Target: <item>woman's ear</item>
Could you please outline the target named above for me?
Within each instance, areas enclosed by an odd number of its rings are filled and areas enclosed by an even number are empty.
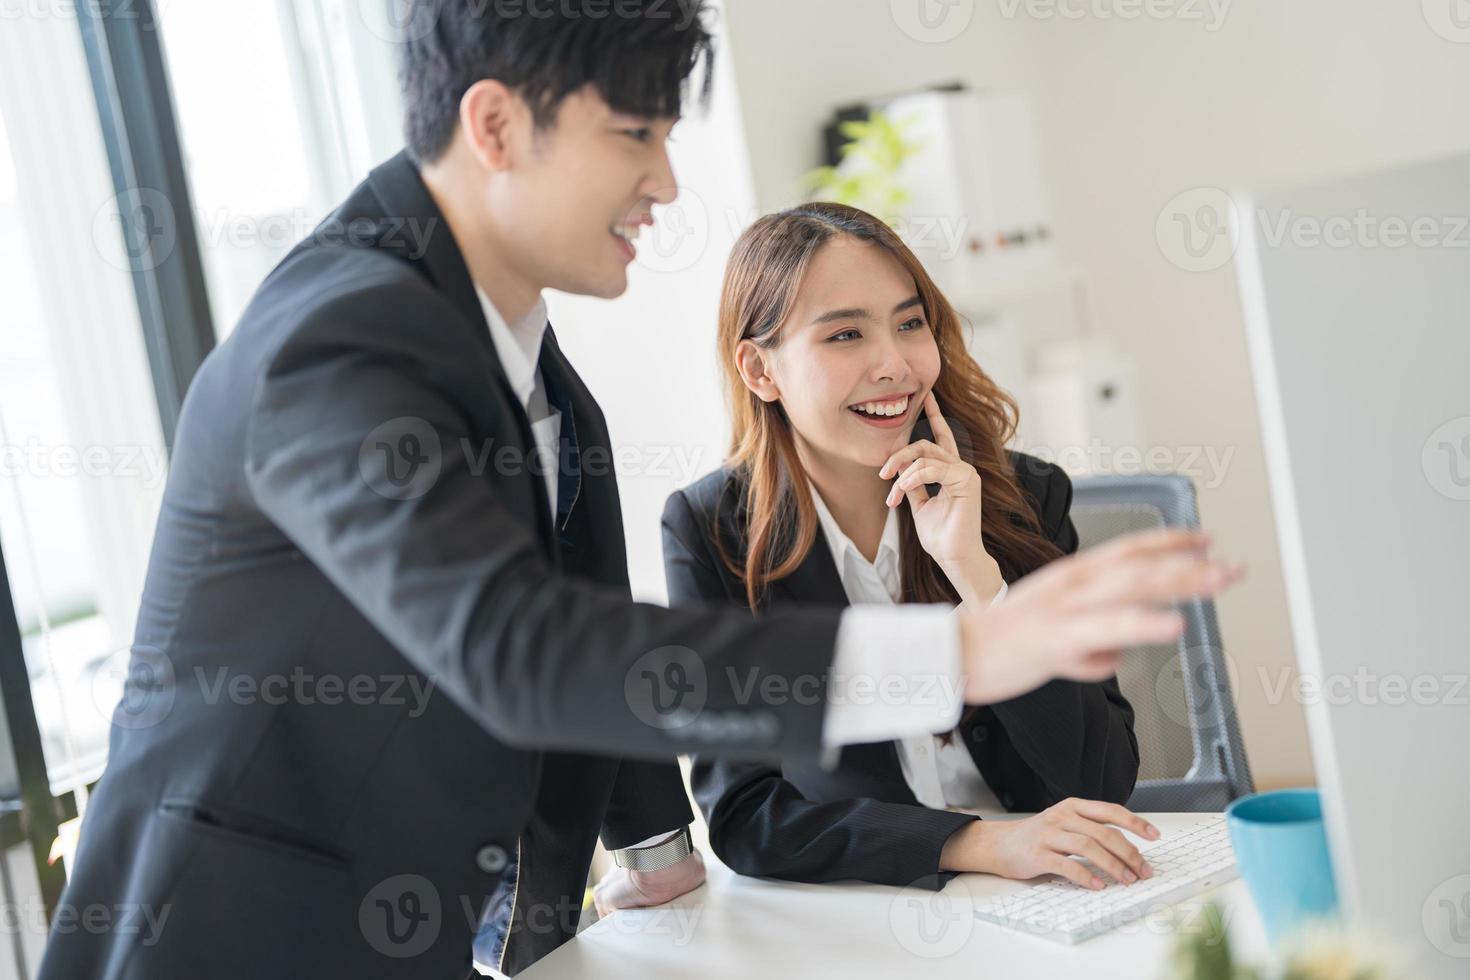
[[[768,403],[778,401],[780,397],[779,388],[769,370],[769,352],[762,349],[750,339],[740,341],[735,352],[735,363],[738,371],[747,388],[763,401]]]

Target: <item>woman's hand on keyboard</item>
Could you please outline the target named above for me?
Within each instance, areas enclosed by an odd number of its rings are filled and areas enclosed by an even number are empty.
[[[944,871],[990,873],[1013,879],[1030,879],[1050,872],[1090,889],[1105,888],[1105,882],[1069,855],[1081,856],[1119,882],[1129,884],[1153,874],[1140,852],[1115,827],[1122,827],[1150,841],[1159,839],[1158,829],[1118,804],[1071,798],[1029,818],[1014,821],[976,820],[951,836],[941,852],[940,869]]]

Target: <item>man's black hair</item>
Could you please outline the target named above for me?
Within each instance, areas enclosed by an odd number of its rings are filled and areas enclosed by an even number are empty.
[[[405,138],[410,155],[421,164],[438,160],[448,149],[459,122],[459,104],[465,92],[481,79],[494,78],[518,93],[532,109],[537,128],[550,125],[563,98],[590,83],[614,111],[644,117],[678,117],[689,79],[703,58],[699,100],[707,102],[712,80],[713,42],[703,16],[709,11],[705,0],[406,0],[400,40],[400,79],[405,105]]]

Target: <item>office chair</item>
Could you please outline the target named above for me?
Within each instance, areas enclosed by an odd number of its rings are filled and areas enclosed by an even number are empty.
[[[1126,806],[1140,812],[1219,811],[1236,798],[1255,791],[1241,739],[1229,674],[1212,601],[1196,600],[1181,605],[1186,630],[1175,645],[1142,647],[1128,651],[1118,675],[1120,686],[1133,707],[1140,754],[1140,777]],[[1083,549],[1128,532],[1163,527],[1199,527],[1198,512],[1193,482],[1181,475],[1092,476],[1075,480],[1071,513]]]

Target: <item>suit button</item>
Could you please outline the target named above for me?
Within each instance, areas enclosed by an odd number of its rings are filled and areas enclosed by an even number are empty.
[[[476,854],[476,863],[479,869],[488,874],[498,874],[504,871],[508,863],[508,856],[505,848],[492,844],[480,847]]]
[[[982,725],[976,725],[971,732],[971,740],[978,744],[983,743],[987,740],[989,734],[987,726]]]

